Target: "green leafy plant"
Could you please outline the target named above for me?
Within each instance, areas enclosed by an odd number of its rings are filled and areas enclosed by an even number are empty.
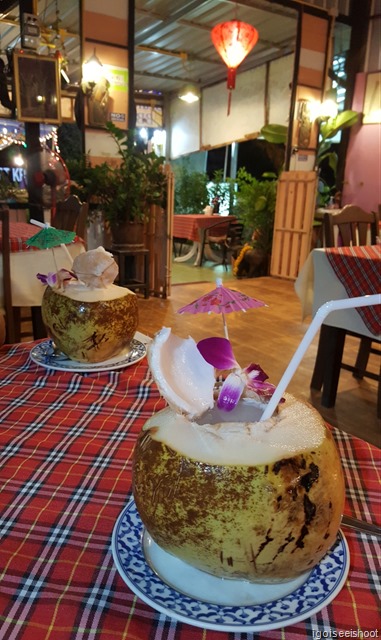
[[[150,205],[156,204],[165,208],[167,192],[167,179],[163,168],[164,164],[164,158],[152,152],[147,154],[137,148],[135,141],[135,133],[132,129],[125,132],[108,121],[106,128],[112,137],[118,149],[119,163],[113,166],[108,162],[93,166],[85,159],[68,165],[73,180],[72,193],[76,193],[82,199],[101,209],[106,221],[113,224],[128,221],[143,221],[148,218]]]
[[[271,254],[276,200],[277,180],[258,180],[247,172],[245,168],[238,169],[236,182],[238,187],[234,208],[234,212],[243,223],[245,228],[246,239],[251,242],[254,247],[260,249],[267,255]]]
[[[325,159],[327,159],[336,179],[338,157],[336,152],[332,150],[332,139],[342,130],[351,127],[358,122],[359,113],[351,110],[346,110],[341,112],[334,118],[328,118],[320,122],[319,140],[316,161],[318,168]]]
[[[203,209],[209,204],[209,195],[207,185],[209,180],[207,174],[203,172],[195,171],[191,170],[186,162],[178,167],[174,167],[175,183],[174,203],[175,209],[175,213],[183,214],[202,213]]]
[[[351,110],[346,110],[341,112],[335,117],[320,119],[319,126],[319,137],[316,158],[316,165],[319,169],[325,160],[331,169],[333,176],[333,184],[329,185],[322,179],[319,180],[319,186],[317,196],[317,206],[324,206],[336,191],[336,180],[338,160],[337,152],[332,148],[333,140],[339,131],[353,126],[359,120],[359,113]],[[268,142],[286,144],[287,140],[288,130],[287,126],[276,124],[268,124],[263,127],[260,132],[261,136]]]

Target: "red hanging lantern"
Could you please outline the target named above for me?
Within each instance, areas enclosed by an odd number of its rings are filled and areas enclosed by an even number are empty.
[[[253,26],[238,20],[234,20],[227,22],[218,24],[212,29],[211,34],[212,41],[217,51],[224,61],[228,68],[227,87],[229,91],[228,106],[228,116],[230,112],[231,92],[235,87],[236,69],[242,62],[254,47],[258,40],[258,32]]]

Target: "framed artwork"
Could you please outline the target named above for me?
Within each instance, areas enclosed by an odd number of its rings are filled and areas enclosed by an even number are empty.
[[[53,124],[59,124],[61,119],[60,73],[58,60],[53,57],[29,53],[14,52],[14,68],[15,96],[18,121],[35,122]]]
[[[367,74],[363,110],[363,124],[374,124],[381,123],[381,71]]]

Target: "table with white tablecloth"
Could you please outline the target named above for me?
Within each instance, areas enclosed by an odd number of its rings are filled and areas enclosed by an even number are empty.
[[[74,258],[85,250],[83,240],[77,238],[65,248],[60,246],[49,249],[38,249],[26,246],[25,241],[38,232],[39,228],[31,224],[20,222],[10,222],[10,240],[11,250],[10,259],[12,302],[13,306],[18,307],[40,306],[44,291],[44,287],[36,277],[37,273],[47,274],[61,268],[70,269]],[[0,308],[3,303],[2,262],[0,260]],[[0,234],[0,251],[1,249],[1,232]]]

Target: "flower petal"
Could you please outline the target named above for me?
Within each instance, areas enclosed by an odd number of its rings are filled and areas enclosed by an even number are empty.
[[[261,365],[257,364],[251,363],[250,365],[243,370],[247,375],[249,380],[255,380],[263,382],[263,381],[267,380],[269,376],[268,376],[260,366]]]
[[[52,286],[57,283],[57,277],[55,273],[53,272],[49,272],[46,276],[46,274],[37,273],[36,277],[40,280],[42,284]]]
[[[228,376],[223,384],[218,397],[217,404],[217,408],[227,411],[232,411],[237,404],[241,396],[246,384],[244,377],[238,372],[231,372]]]
[[[206,361],[217,369],[223,370],[235,368],[239,366],[235,359],[230,341],[227,338],[214,337],[210,338],[204,339],[197,343],[198,349]]]

